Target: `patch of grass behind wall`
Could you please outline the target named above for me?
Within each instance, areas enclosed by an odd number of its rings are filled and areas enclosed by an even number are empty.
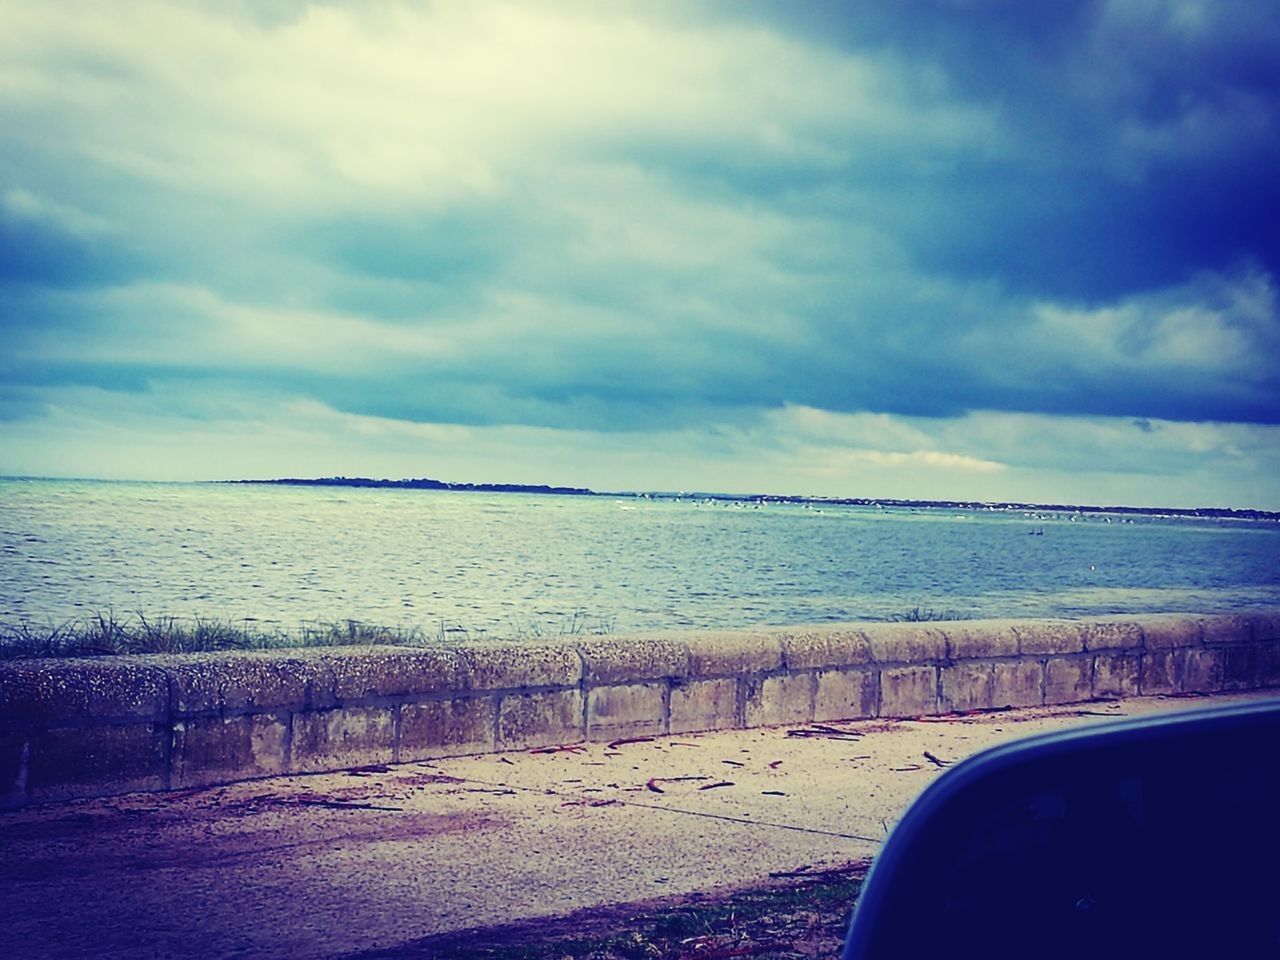
[[[187,618],[138,612],[121,617],[108,610],[58,624],[39,624],[24,619],[16,624],[0,624],[0,659],[97,656],[132,654],[262,650],[374,644],[421,646],[480,640],[527,641],[569,636],[611,634],[614,619],[595,617],[578,610],[557,622],[513,624],[504,629],[493,631],[441,620],[431,629],[415,626],[389,627],[351,619],[333,622],[306,622],[291,630],[277,624],[266,624],[248,620],[234,622],[202,617]]]

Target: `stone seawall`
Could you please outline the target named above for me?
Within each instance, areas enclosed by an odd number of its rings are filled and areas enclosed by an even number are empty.
[[[577,638],[535,645],[494,642],[431,648],[380,646],[164,656],[152,655],[0,662],[0,807],[139,791],[173,791],[254,778],[649,735],[858,718],[917,716],[1012,706],[1052,705],[1138,695],[1207,693],[1280,686],[1280,611],[1243,615],[1145,615],[1087,620],[999,620],[914,623],[866,623],[716,632],[666,632],[638,636]]]

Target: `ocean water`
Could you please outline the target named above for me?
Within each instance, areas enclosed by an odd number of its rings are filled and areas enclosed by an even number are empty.
[[[896,618],[916,609],[960,616],[1083,616],[1116,613],[1225,610],[1280,603],[1280,523],[1060,514],[771,504],[761,508],[717,502],[312,487],[0,480],[0,623],[58,624],[100,612],[209,618],[289,629],[305,624],[352,620],[452,636],[548,636],[585,629],[716,628]]]

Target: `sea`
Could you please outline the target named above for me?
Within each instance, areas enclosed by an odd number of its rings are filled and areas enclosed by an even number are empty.
[[[349,621],[413,630],[427,637],[529,639],[589,633],[920,618],[1070,617],[1167,611],[1230,611],[1280,603],[1280,524],[1267,520],[1199,519],[1061,511],[850,506],[825,503],[757,503],[698,497],[591,496],[209,483],[163,483],[0,479],[0,625],[56,626],[98,615],[203,618],[275,630]]]

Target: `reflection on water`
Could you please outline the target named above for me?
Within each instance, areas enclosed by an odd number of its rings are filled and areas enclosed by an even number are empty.
[[[425,491],[0,480],[0,621],[59,622],[102,610],[249,620],[291,627],[303,622],[354,620],[436,630],[439,623],[499,634],[561,629],[584,615],[623,631],[667,627],[724,627],[897,617],[913,609],[966,616],[1079,616],[1118,612],[1239,608],[1280,602],[1280,527],[1273,523],[1114,518],[790,505],[753,509],[714,503]]]

